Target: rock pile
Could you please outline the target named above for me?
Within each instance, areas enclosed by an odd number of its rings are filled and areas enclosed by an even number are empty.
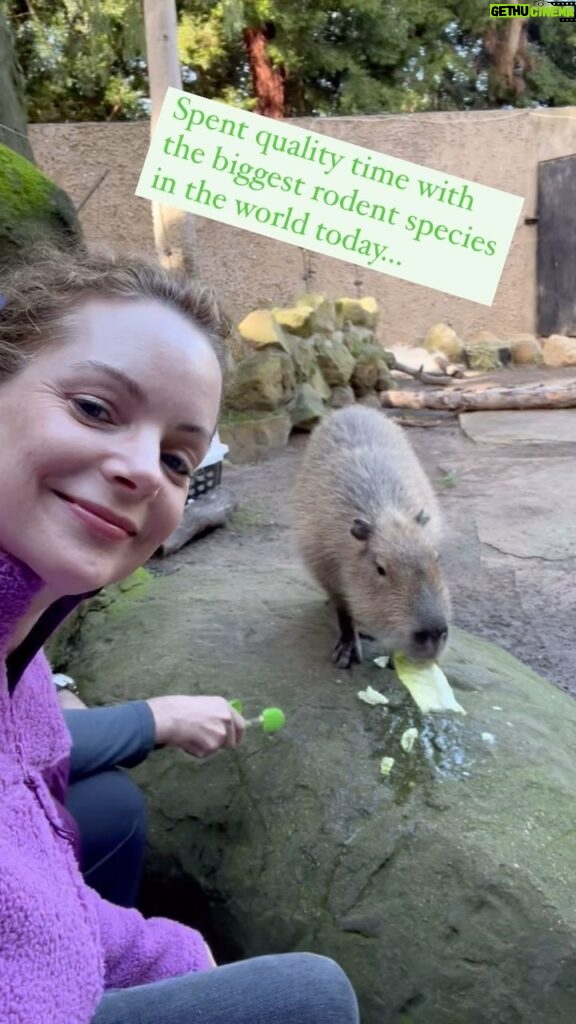
[[[317,293],[306,293],[297,299],[293,307],[256,310],[250,313],[238,327],[242,345],[231,384],[225,397],[225,411],[220,430],[222,438],[230,447],[232,461],[242,462],[284,445],[293,429],[309,430],[331,409],[339,408],[357,401],[376,400],[376,392],[391,388],[390,367],[393,361],[376,339],[377,305],[373,298],[329,300]]]
[[[576,366],[576,338],[560,335],[553,335],[547,338],[538,339],[530,333],[516,334],[510,337],[499,337],[491,331],[483,330],[462,341],[451,327],[443,323],[438,323],[431,328],[426,337],[424,347],[430,352],[442,354],[453,363],[464,363],[469,369],[489,372],[511,364],[515,365],[540,364],[550,368]]]

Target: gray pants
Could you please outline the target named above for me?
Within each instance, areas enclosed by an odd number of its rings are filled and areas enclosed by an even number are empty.
[[[345,974],[335,962],[325,957],[312,954],[296,953],[261,957],[130,989],[109,991],[105,995],[91,1024],[359,1024],[358,1008],[354,992]]]

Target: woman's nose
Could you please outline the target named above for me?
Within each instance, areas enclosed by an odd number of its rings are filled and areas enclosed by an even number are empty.
[[[140,492],[144,497],[157,492],[163,482],[163,472],[161,461],[160,445],[158,440],[146,435],[125,442],[106,459],[104,466],[104,472],[110,481],[120,482],[131,489]]]

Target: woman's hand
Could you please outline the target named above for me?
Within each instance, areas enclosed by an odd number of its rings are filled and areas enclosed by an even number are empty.
[[[223,748],[237,747],[243,737],[245,724],[244,720],[231,706],[226,700],[220,697],[205,696],[165,695],[147,700],[153,714],[156,728],[156,744],[162,746],[175,746],[198,758],[204,758]]]

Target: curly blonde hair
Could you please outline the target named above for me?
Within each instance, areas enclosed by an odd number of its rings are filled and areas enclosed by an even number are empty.
[[[165,270],[155,259],[138,254],[117,254],[105,247],[70,246],[66,248],[48,243],[41,243],[27,252],[21,263],[0,273],[0,291],[4,304],[0,310],[0,384],[16,374],[41,350],[62,339],[65,320],[83,301],[95,298],[131,300],[146,299],[158,300],[179,312],[204,333],[215,351],[224,377],[228,370],[229,356],[225,340],[230,332],[230,325],[212,289],[183,273]]]

